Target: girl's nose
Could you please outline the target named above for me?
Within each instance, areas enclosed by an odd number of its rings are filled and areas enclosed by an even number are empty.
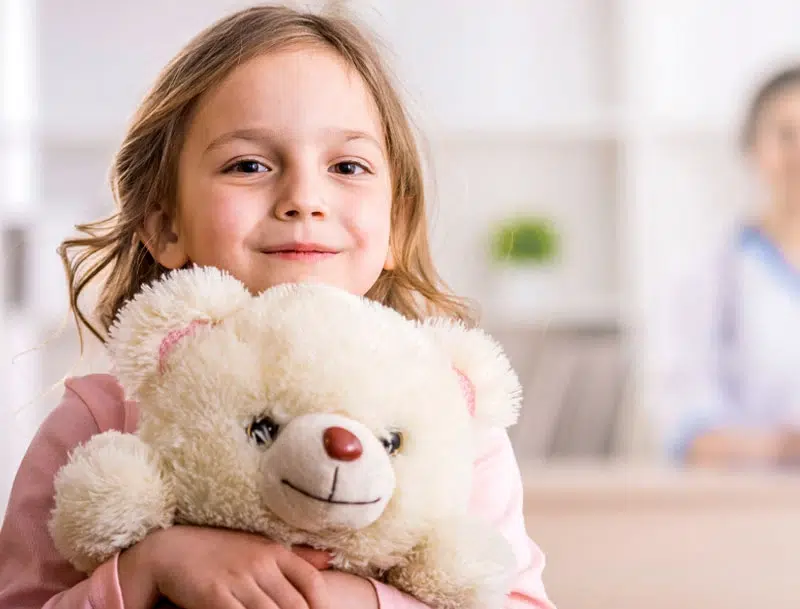
[[[285,178],[286,182],[280,196],[274,208],[274,214],[276,219],[285,221],[314,219],[323,219],[328,213],[321,194],[321,185],[317,181],[313,171],[299,169],[288,173]]]
[[[331,427],[326,429],[323,435],[323,443],[327,454],[333,459],[340,461],[353,461],[358,459],[363,453],[363,448],[358,437],[348,430],[341,427]]]
[[[275,208],[275,215],[278,220],[299,220],[311,218],[324,218],[326,215],[323,204],[314,204],[313,202],[300,200],[289,200],[278,204]]]

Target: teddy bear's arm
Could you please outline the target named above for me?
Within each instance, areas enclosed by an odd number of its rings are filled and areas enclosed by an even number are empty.
[[[470,519],[464,519],[458,522],[447,522],[435,527],[425,541],[413,551],[407,563],[389,570],[385,578],[387,583],[436,609],[500,609],[503,605],[510,586],[516,560],[508,542],[485,523]]]
[[[110,431],[97,435],[73,451],[67,464],[60,469],[55,478],[55,504],[48,526],[57,550],[78,570],[89,573],[116,553],[140,541],[151,531],[169,526],[173,520],[175,503],[168,479],[161,471],[157,457],[151,448],[134,435]]]

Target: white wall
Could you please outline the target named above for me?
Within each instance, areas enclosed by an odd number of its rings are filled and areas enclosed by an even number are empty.
[[[31,198],[31,181],[33,170],[32,151],[26,129],[35,116],[35,110],[29,102],[35,91],[33,40],[30,35],[34,28],[35,15],[23,0],[8,0],[0,5],[0,185],[0,250],[2,258],[0,262],[0,383],[3,399],[0,403],[0,501],[2,506],[13,476],[12,466],[27,443],[28,433],[21,437],[19,429],[30,429],[34,425],[18,414],[25,392],[38,381],[38,364],[10,367],[12,357],[21,350],[17,339],[23,334],[34,334],[24,329],[17,333],[5,307],[13,291],[7,280],[16,251],[12,250],[15,241],[7,231],[6,220],[24,209]]]

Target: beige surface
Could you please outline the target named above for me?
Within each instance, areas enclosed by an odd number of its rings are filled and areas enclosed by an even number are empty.
[[[797,607],[800,603],[800,477],[764,473],[738,474],[688,473],[650,467],[555,465],[546,468],[532,467],[523,468],[526,485],[526,518],[529,532],[549,558],[544,580],[552,597],[560,609],[671,609],[685,607],[731,609],[759,607]]]

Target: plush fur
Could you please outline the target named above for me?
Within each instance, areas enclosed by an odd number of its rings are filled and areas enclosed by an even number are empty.
[[[333,551],[335,568],[384,580],[437,608],[501,607],[515,560],[505,540],[485,523],[473,520],[467,513],[477,432],[487,426],[508,426],[515,421],[520,397],[519,382],[499,346],[484,333],[450,321],[411,322],[393,310],[329,287],[308,284],[278,286],[254,297],[233,277],[216,269],[176,270],[143,291],[124,307],[110,333],[109,348],[121,384],[141,410],[137,435],[106,432],[78,448],[56,477],[56,495],[50,530],[57,547],[76,568],[89,573],[115,552],[135,544],[154,529],[181,522],[253,531],[285,544],[303,543]],[[390,455],[392,432],[403,435],[398,450]]]

